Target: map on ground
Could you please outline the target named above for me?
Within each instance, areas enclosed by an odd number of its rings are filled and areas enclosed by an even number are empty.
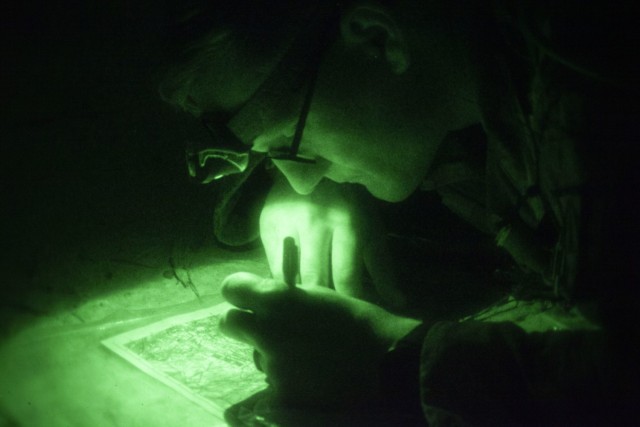
[[[186,397],[222,419],[222,415],[225,409],[261,390],[266,387],[264,375],[255,368],[252,356],[252,348],[245,344],[232,340],[221,334],[218,328],[219,319],[231,306],[225,302],[211,307],[172,317],[101,341],[105,346],[148,374],[174,389]]]

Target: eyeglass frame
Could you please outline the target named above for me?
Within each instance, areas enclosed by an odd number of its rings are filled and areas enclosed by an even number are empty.
[[[202,167],[209,156],[220,157],[220,153],[239,156],[243,154],[247,156],[251,150],[251,146],[231,130],[230,123],[260,96],[270,89],[270,83],[276,82],[282,84],[282,80],[277,78],[283,72],[283,68],[290,74],[307,75],[305,79],[306,89],[291,144],[285,148],[276,148],[268,151],[266,157],[275,160],[281,160],[307,164],[316,164],[316,159],[302,157],[298,154],[315,89],[321,65],[328,50],[337,34],[339,5],[337,2],[320,23],[317,30],[307,32],[306,37],[299,37],[293,41],[287,52],[251,98],[244,103],[234,114],[224,113],[202,114],[201,123],[219,148],[213,148],[202,150],[198,160]],[[312,50],[302,69],[299,73],[293,73],[284,66],[288,63],[300,64],[301,49],[311,38]],[[243,172],[243,167],[236,164],[226,156],[225,161],[230,162],[236,166],[239,172]],[[221,140],[225,142],[224,146],[220,146]],[[247,159],[243,163],[246,169]]]

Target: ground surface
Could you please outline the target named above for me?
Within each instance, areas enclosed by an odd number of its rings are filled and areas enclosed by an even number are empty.
[[[220,301],[219,286],[224,275],[241,270],[267,274],[261,250],[244,253],[223,251],[212,244],[212,192],[187,180],[183,149],[188,128],[177,113],[160,102],[151,75],[158,53],[153,46],[160,2],[66,2],[56,3],[3,4],[0,16],[3,48],[0,163],[2,263],[0,286],[0,425],[43,426],[145,426],[212,425],[210,415],[107,352],[99,343],[105,337],[170,314],[191,310]],[[188,284],[187,271],[200,297],[178,280]]]

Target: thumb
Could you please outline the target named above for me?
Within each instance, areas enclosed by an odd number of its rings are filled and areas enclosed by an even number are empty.
[[[288,290],[287,286],[282,282],[272,279],[263,278],[254,274],[244,272],[240,272],[228,276],[223,280],[221,292],[223,297],[230,303],[235,306],[242,309],[255,311],[262,308],[272,300],[274,296]]]

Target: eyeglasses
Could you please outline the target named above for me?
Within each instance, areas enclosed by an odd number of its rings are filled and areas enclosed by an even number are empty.
[[[229,175],[245,172],[250,162],[250,156],[258,155],[250,150],[252,141],[286,114],[290,116],[292,100],[302,101],[293,139],[289,146],[270,149],[265,156],[272,159],[312,164],[316,161],[298,154],[313,96],[320,65],[331,42],[337,33],[337,12],[339,8],[335,7],[321,19],[316,18],[314,28],[306,29],[305,34],[294,41],[275,69],[260,87],[254,96],[243,105],[235,114],[221,113],[203,115],[201,121],[213,141],[213,146],[203,148],[187,147],[187,163],[190,176],[204,184]]]

